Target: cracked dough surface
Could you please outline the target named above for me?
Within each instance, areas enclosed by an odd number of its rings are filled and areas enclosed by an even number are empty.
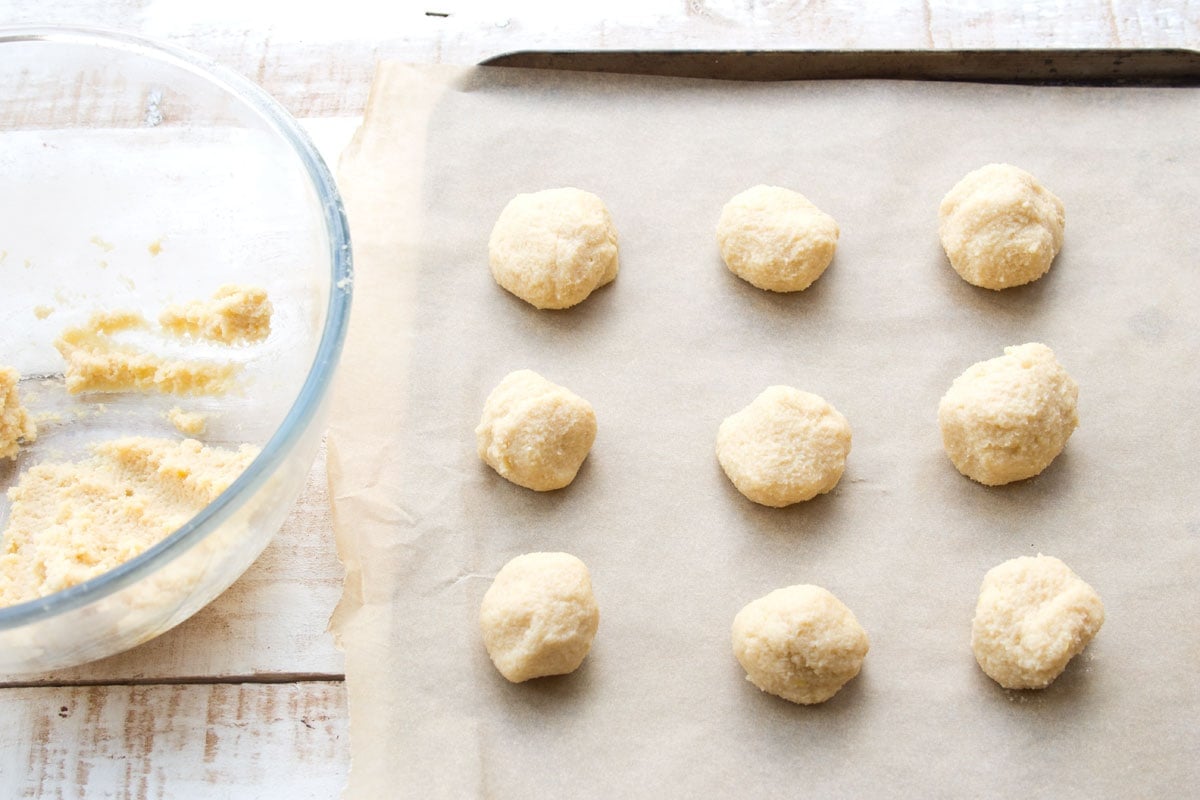
[[[483,597],[480,614],[480,627],[488,654],[499,672],[509,681],[517,683],[543,676],[567,674],[578,668],[588,653],[599,624],[599,613],[587,568],[581,560],[569,554],[540,552],[518,556],[504,565]]]
[[[489,263],[493,277],[501,287],[539,309],[565,309],[582,302],[596,289],[614,280],[619,270],[617,230],[603,201],[596,194],[568,187],[518,195],[505,206],[493,228],[489,241]]]
[[[591,405],[581,397],[529,370],[519,370],[508,374],[489,395],[485,402],[481,420],[476,430],[478,454],[482,460],[511,482],[536,491],[548,491],[563,488],[571,483],[589,453],[597,432],[596,417]]]
[[[770,386],[747,407],[724,420],[718,430],[716,452],[721,467],[738,490],[750,500],[767,506],[781,507],[810,499],[833,489],[841,478],[851,446],[851,429],[845,417],[820,396],[785,386]]]
[[[1011,559],[991,569],[983,579],[972,627],[971,645],[976,659],[985,674],[1007,689],[1034,689],[1046,687],[1062,673],[1071,659],[1082,651],[1098,632],[1104,621],[1104,605],[1094,589],[1057,558],[1040,555]]]
[[[939,208],[940,238],[951,265],[964,280],[978,287],[998,290],[1035,281],[1046,273],[1063,244],[1065,219],[1063,202],[1028,172],[1009,164],[989,164],[966,175],[945,196]]]
[[[1004,355],[972,365],[957,378],[939,403],[938,419],[945,451],[960,473],[985,485],[1000,485],[1032,477],[1042,472],[1060,454],[1078,423],[1077,411],[1078,385],[1058,362],[1050,348],[1039,342],[1005,348]]]
[[[812,704],[826,701],[858,674],[869,648],[868,636],[851,611],[827,589],[812,585],[797,585],[776,590],[744,607],[735,617],[732,628],[733,653],[747,674],[747,679],[761,690],[798,704]]]
[[[724,206],[717,227],[717,241],[723,260],[730,271],[758,288],[778,292],[800,291],[811,285],[827,268],[833,257],[839,236],[839,228],[834,219],[819,209],[803,195],[782,187],[758,185],[735,196]]]

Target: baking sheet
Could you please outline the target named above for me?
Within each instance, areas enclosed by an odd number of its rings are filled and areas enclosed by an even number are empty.
[[[356,308],[329,435],[330,494],[348,585],[332,626],[346,649],[353,759],[347,797],[570,797],[1161,796],[1200,780],[1197,679],[1200,545],[1196,413],[1200,247],[1190,206],[1200,168],[1200,97],[1194,89],[1056,88],[881,82],[746,84],[479,68],[458,72],[381,64],[364,124],[340,166],[356,249]],[[941,451],[935,411],[940,395],[967,365],[1025,341],[1046,341],[1080,384],[1080,426],[1061,457],[1039,478],[989,489],[959,476]],[[1108,618],[1095,643],[1043,692],[1005,692],[980,672],[969,650],[970,621],[983,572],[1009,557],[1040,552],[1060,556],[1103,595]],[[621,275],[570,311],[538,311],[498,289],[487,270],[487,236],[500,209],[515,193],[568,184],[606,199],[621,235]],[[969,286],[951,271],[938,244],[936,210],[942,195],[967,171],[994,160],[1015,163],[1038,175],[1066,203],[1066,244],[1047,278],[999,294]],[[514,554],[565,549],[590,565],[602,619],[591,655],[574,675],[511,686],[491,666],[477,632],[477,606],[494,573]],[[783,510],[755,506],[734,491],[712,453],[718,423],[776,382],[822,394],[849,418],[855,437],[845,477],[832,494]],[[808,582],[827,586],[853,610],[872,639],[863,673],[827,704],[802,708],[756,691],[730,654],[729,625],[742,605],[780,586]],[[570,488],[541,495],[507,483],[476,458],[473,432],[486,394],[510,370],[530,367],[590,400],[600,428],[591,456]],[[839,251],[825,276],[800,295],[763,293],[727,273],[716,252],[713,229],[723,202],[757,182],[799,189],[841,224]]]

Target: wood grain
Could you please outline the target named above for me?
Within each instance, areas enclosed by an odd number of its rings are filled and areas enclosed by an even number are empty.
[[[271,797],[302,798],[334,798],[344,784],[349,760],[344,685],[336,682],[278,684],[208,684],[7,689],[0,696],[0,797],[36,799],[126,797],[141,800],[183,797],[224,798]]]
[[[329,117],[361,114],[377,60],[469,64],[517,50],[859,50],[1054,48],[1197,48],[1200,44],[1200,1],[1064,0],[1055,4],[894,0],[868,8],[851,0],[611,0],[602,7],[579,8],[574,4],[494,3],[476,0],[417,3],[383,3],[376,0],[347,0],[331,11],[291,9],[285,14],[276,13],[276,2],[204,4],[183,0],[62,0],[50,9],[27,3],[0,17],[14,24],[47,23],[100,25],[159,37],[198,51],[260,83],[297,117]]]

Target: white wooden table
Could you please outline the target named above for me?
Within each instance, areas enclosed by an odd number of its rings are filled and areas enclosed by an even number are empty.
[[[306,125],[331,164],[350,136],[365,103],[375,61],[386,57],[418,62],[474,63],[505,52],[528,49],[804,49],[1180,48],[1200,49],[1200,3],[1187,0],[1027,3],[895,0],[870,4],[830,0],[609,0],[598,10],[578,10],[572,3],[455,1],[340,0],[318,10],[276,0],[59,0],[54,3],[0,0],[0,24],[87,24],[158,37],[208,55],[259,82]],[[323,453],[284,528],[248,573],[217,601],[179,628],[133,651],[83,667],[15,681],[0,679],[0,798],[335,797],[344,783],[350,760],[342,659],[325,628],[340,594],[341,574],[333,543]]]

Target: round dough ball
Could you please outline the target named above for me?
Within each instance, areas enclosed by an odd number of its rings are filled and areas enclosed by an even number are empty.
[[[1036,689],[1046,687],[1063,672],[1071,658],[1083,651],[1102,626],[1105,614],[1101,599],[1094,589],[1057,558],[1040,555],[1015,558],[990,569],[983,580],[973,622],[971,644],[976,660],[987,675],[1006,689]]]
[[[572,482],[595,440],[597,425],[594,410],[586,400],[530,370],[518,370],[507,375],[486,399],[480,424],[476,429],[478,453],[482,460],[511,482],[536,491],[549,491],[565,487]]]
[[[489,261],[493,277],[500,286],[540,309],[565,309],[583,301],[597,288],[614,280],[618,272],[618,236],[610,215],[602,200],[594,194],[575,188],[560,188],[518,195],[505,206],[492,231],[489,243]]]
[[[784,188],[760,185],[734,196],[723,208],[717,227],[717,241],[724,262],[734,274],[759,288],[779,292],[799,291],[808,287],[821,275],[832,260],[839,236],[839,228],[833,218],[819,209],[801,194]]]
[[[850,610],[826,589],[812,585],[798,585],[776,590],[744,607],[735,617],[732,628],[733,651],[751,682],[761,690],[800,704],[820,703],[830,698],[859,673],[870,644],[867,635]]]
[[[480,625],[486,650],[498,671],[509,681],[516,683],[544,676],[567,674],[578,668],[588,653],[599,624],[599,613],[587,568],[581,560],[569,554],[537,552],[515,557],[502,568],[483,598],[480,614]]]
[[[738,490],[751,501],[772,507],[781,507],[810,499],[833,489],[842,476],[851,444],[851,430],[846,418],[820,396],[785,386],[770,386],[747,407],[723,421],[717,435],[716,454],[721,467]]]
[[[942,201],[939,211],[941,241],[952,266],[963,279],[976,286],[997,290],[1032,282],[1046,273],[1062,245],[1064,230],[1064,209],[1062,201],[1026,171],[1008,164],[990,164],[968,174],[954,186]]]
[[[1059,455],[1078,423],[1077,410],[1078,386],[1057,361],[1050,348],[1039,342],[1004,348],[1005,355],[972,365],[956,379],[939,403],[938,416],[945,451],[960,473],[985,485],[1000,485],[1028,478],[1040,473]]]

